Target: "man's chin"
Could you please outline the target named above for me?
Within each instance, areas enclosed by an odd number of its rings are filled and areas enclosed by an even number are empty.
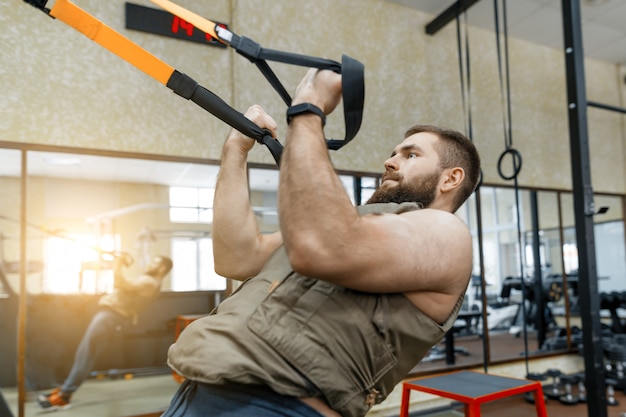
[[[391,188],[396,187],[399,185],[399,181],[391,179],[386,179],[380,186],[380,188]]]

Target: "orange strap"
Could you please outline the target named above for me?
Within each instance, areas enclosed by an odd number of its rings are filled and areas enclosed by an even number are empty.
[[[72,27],[90,39],[94,41],[165,85],[168,81],[175,70],[174,68],[159,59],[128,39],[73,4],[66,0],[57,0],[50,11],[50,15]]]

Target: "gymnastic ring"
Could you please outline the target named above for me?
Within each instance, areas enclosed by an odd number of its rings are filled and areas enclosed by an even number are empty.
[[[521,170],[522,166],[522,157],[520,152],[513,148],[509,148],[503,152],[499,157],[497,166],[500,177],[506,180],[510,180],[516,178]],[[513,169],[514,171],[512,175],[508,176],[504,175],[502,171],[502,162],[505,156],[510,153],[512,155],[513,161]],[[520,162],[518,166],[516,162]]]

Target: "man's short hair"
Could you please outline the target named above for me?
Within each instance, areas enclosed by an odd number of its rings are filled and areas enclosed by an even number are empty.
[[[459,132],[452,129],[430,125],[415,125],[407,130],[405,134],[405,139],[415,134],[425,132],[435,134],[440,140],[435,143],[434,147],[439,156],[440,162],[440,167],[444,169],[456,167],[461,167],[465,173],[465,178],[461,185],[454,201],[454,206],[453,210],[455,211],[469,198],[476,188],[480,179],[481,171],[481,167],[480,157],[476,148],[473,143],[464,135]]]
[[[164,275],[166,275],[172,269],[173,265],[173,261],[169,257],[161,255],[156,256],[156,258],[160,260],[159,261],[161,265],[165,266],[166,270]]]

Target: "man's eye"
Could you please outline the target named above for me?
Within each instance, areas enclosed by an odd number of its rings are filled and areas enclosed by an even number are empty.
[[[408,158],[416,158],[418,155],[415,153],[409,153],[408,156]]]

